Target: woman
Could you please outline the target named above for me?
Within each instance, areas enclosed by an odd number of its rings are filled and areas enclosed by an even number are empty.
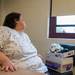
[[[3,26],[0,27],[0,59],[1,69],[5,71],[10,71],[8,70],[13,71],[17,70],[16,69],[16,67],[20,67],[21,68],[30,70],[39,72],[44,73],[46,73],[48,71],[46,66],[44,64],[39,56],[38,57],[37,50],[31,42],[27,34],[23,32],[25,31],[24,30],[26,26],[26,25],[21,14],[16,12],[11,12],[13,13],[10,13],[6,16]]]

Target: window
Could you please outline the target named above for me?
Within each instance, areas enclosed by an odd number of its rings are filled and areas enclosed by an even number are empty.
[[[49,37],[56,38],[75,38],[75,15],[70,15],[68,16],[62,16],[50,17],[50,24],[49,33]]]

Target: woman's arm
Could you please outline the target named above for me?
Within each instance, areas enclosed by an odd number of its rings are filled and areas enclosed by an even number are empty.
[[[2,69],[2,70],[6,71],[10,71],[8,70],[13,71],[15,70],[15,68],[13,64],[10,60],[3,52],[4,50],[3,51],[5,41],[9,41],[8,40],[10,37],[10,33],[8,29],[9,28],[3,27],[5,26],[0,26],[0,65],[2,66],[0,66]],[[2,50],[1,51],[1,49],[2,49]]]
[[[0,58],[1,70],[7,71],[11,70],[9,71],[15,71],[16,70],[14,65],[10,60],[4,53],[0,51]]]

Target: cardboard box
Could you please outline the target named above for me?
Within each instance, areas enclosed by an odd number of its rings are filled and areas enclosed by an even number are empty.
[[[69,58],[62,57],[58,55],[52,54],[50,54],[46,59],[46,64],[48,67],[49,68],[59,72],[62,73],[70,71],[74,70],[73,69],[73,57],[69,57]]]
[[[74,55],[74,50],[72,50],[67,52],[61,53],[50,53],[52,52],[48,53],[46,60],[47,59],[53,62],[60,63],[62,61],[60,59],[64,60],[62,59],[67,58]]]
[[[69,57],[74,55],[74,53],[75,55],[74,50],[70,50],[70,51],[62,53],[56,53],[59,55],[60,54],[61,57]]]

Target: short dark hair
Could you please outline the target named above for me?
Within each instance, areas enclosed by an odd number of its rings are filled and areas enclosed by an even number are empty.
[[[21,14],[16,12],[12,12],[7,15],[6,16],[4,21],[3,26],[6,26],[13,29],[16,27],[16,21],[19,21]]]

